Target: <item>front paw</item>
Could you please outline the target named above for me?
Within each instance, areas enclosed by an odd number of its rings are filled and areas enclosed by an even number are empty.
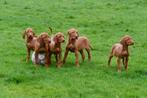
[[[80,67],[79,63],[77,62],[76,61],[76,66],[79,67]]]
[[[61,61],[57,63],[57,68],[61,68],[61,67],[63,64],[63,62]]]

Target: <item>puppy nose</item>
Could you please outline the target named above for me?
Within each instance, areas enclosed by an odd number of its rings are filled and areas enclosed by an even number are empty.
[[[72,40],[76,39],[74,38],[73,36]]]
[[[65,42],[65,40],[62,41]]]
[[[27,37],[31,38],[34,36],[30,35]]]

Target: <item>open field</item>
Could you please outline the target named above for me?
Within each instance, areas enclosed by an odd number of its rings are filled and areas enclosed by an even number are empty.
[[[0,98],[146,98],[147,96],[147,0],[0,0]],[[55,59],[53,59],[53,63],[51,65],[48,69],[41,67],[39,69],[35,69],[35,68],[31,61],[28,63],[25,62],[26,53],[26,49],[24,41],[22,38],[22,32],[28,27],[32,27],[38,35],[41,32],[48,31],[48,26],[52,27],[54,32],[62,31],[67,36],[67,30],[72,27],[74,27],[80,31],[80,35],[84,35],[88,37],[94,49],[92,51],[92,61],[88,62],[86,57],[85,62],[81,62],[81,57],[80,60],[80,68],[76,68],[75,63],[75,57],[73,53],[69,53],[68,58],[66,62],[60,70],[55,67]],[[112,45],[113,44],[119,41],[121,37],[126,34],[128,34],[132,36],[135,42],[134,46],[130,47],[130,55],[129,68],[127,73],[123,68],[121,73],[117,73],[116,68],[116,62],[114,58],[111,65],[110,69],[107,66],[108,55]],[[63,53],[66,44],[65,42],[63,45]]]

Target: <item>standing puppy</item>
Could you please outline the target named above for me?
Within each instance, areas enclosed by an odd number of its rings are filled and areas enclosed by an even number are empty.
[[[112,46],[111,52],[109,57],[108,64],[110,67],[110,63],[113,56],[116,56],[117,58],[117,69],[119,73],[121,71],[121,67],[120,62],[121,64],[121,58],[122,60],[122,61],[125,66],[126,72],[128,70],[128,66],[129,54],[128,46],[135,44],[134,43],[134,42],[130,36],[129,35],[125,35],[125,36],[121,38],[120,43],[117,43]]]
[[[76,62],[75,62],[77,66],[78,67],[79,67],[78,54],[79,51],[82,56],[83,62],[85,58],[85,56],[83,51],[85,48],[88,54],[88,58],[90,62],[91,59],[90,48],[91,47],[89,41],[87,37],[79,37],[78,31],[76,29],[72,28],[73,29],[68,30],[68,38],[69,36],[68,41],[66,48],[66,50],[64,56],[63,63],[65,63],[67,56],[69,51],[74,52],[76,57]]]
[[[32,49],[33,51],[35,47],[35,43],[37,38],[35,35],[35,33],[34,33],[32,28],[27,28],[24,32],[22,36],[24,38],[22,39],[26,39],[25,40],[27,51],[27,57],[26,61],[29,62],[30,58],[30,53]]]
[[[65,41],[63,33],[59,32],[54,35],[56,36],[51,37],[50,50],[50,57],[51,59],[51,55],[54,54],[56,59],[58,69],[61,65],[61,51],[62,53],[61,43],[63,43]]]
[[[43,32],[45,33],[41,33],[37,38],[37,40],[35,44],[35,50],[34,48],[35,54],[35,64],[39,64],[38,55],[38,54],[43,52],[44,54],[45,52],[45,65],[47,68],[50,63],[49,52],[50,54],[50,46],[49,45],[51,41],[50,42],[50,38],[48,34],[49,33]]]

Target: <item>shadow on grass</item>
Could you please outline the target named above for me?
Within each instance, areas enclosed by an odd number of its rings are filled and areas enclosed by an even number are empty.
[[[6,74],[0,73],[0,78],[5,78],[6,76]]]
[[[10,77],[5,80],[7,83],[21,84],[19,83],[25,82],[25,78],[21,77]]]
[[[145,70],[136,70],[135,73],[140,75],[147,76],[147,71]]]

